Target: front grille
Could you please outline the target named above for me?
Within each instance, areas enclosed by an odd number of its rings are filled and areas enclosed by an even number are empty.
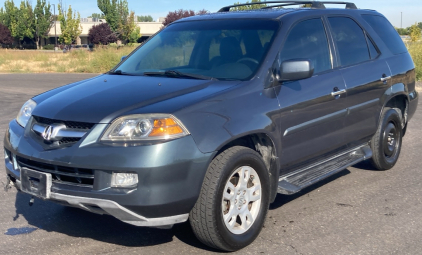
[[[78,142],[81,138],[62,138],[59,142],[58,140],[59,145],[63,145],[70,144]]]
[[[50,125],[56,123],[61,123],[65,124],[67,128],[76,129],[80,129],[89,130],[96,124],[83,122],[65,121],[57,120],[45,118],[43,117],[34,116],[35,120],[39,123],[47,125]]]
[[[95,124],[91,123],[82,122],[68,121],[56,120],[37,116],[33,116],[36,123],[33,125],[42,125],[42,127],[47,126],[54,124],[64,124],[66,127],[66,129],[75,130],[83,132],[89,132],[93,128]],[[37,140],[41,143],[47,145],[50,149],[55,148],[63,147],[67,147],[71,146],[79,141],[83,137],[64,137],[59,140],[54,142],[46,141],[41,137],[41,131],[38,130],[37,132],[33,132],[37,135]]]
[[[63,183],[67,184],[76,185],[88,186],[93,187],[94,181],[94,174],[95,170],[89,169],[68,167],[49,164],[35,161],[24,158],[17,156],[16,158],[19,165],[26,168],[46,173],[52,174],[52,181],[58,183]]]

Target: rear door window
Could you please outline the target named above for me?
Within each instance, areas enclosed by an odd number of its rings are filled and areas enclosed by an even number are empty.
[[[373,15],[361,15],[365,20],[374,30],[383,41],[389,49],[393,54],[398,54],[407,52],[407,49],[402,40],[397,32],[387,19],[381,16]]]
[[[311,59],[315,69],[314,73],[319,73],[327,70],[332,69],[328,43],[324,26],[321,19],[317,18],[303,21],[294,26],[288,36],[281,52],[280,53],[280,63],[286,60],[295,59]]]
[[[328,17],[332,30],[333,37],[337,47],[340,59],[341,66],[347,66],[357,64],[366,61],[370,59],[369,51],[366,39],[366,36],[360,26],[353,20],[349,18],[345,17]]]

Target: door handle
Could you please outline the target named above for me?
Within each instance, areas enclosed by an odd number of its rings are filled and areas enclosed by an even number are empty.
[[[331,93],[332,96],[335,97],[340,95],[346,93],[346,90],[344,89],[342,90],[340,90],[332,92]]]
[[[385,76],[387,77],[382,77],[380,80],[383,82],[385,82],[391,79],[393,77],[389,76]]]

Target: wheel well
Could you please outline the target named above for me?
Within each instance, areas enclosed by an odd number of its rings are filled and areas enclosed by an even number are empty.
[[[279,166],[276,154],[276,149],[275,145],[272,140],[269,136],[263,133],[258,133],[245,136],[238,138],[230,142],[224,146],[217,152],[216,156],[225,150],[233,146],[241,146],[249,148],[256,151],[261,155],[266,166],[269,174],[270,180],[270,203],[274,202],[277,194],[278,181],[279,177]]]
[[[385,106],[385,107],[396,108],[400,109],[405,122],[403,123],[407,123],[407,116],[408,104],[408,100],[406,96],[404,95],[399,95],[390,99]]]
[[[230,142],[221,148],[216,155],[217,155],[229,148],[235,146],[241,146],[249,148],[258,152],[262,157],[267,168],[270,169],[272,161],[272,159],[276,158],[275,146],[273,142],[269,136],[265,134],[252,134],[250,135],[244,136]]]

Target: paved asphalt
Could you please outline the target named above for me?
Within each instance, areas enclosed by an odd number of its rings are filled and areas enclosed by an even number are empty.
[[[279,195],[275,203],[271,206],[265,227],[255,242],[237,254],[422,254],[422,167],[418,160],[422,155],[422,144],[420,130],[422,123],[422,111],[421,108],[410,122],[408,132],[404,139],[401,157],[395,168],[386,172],[373,171],[366,162],[350,168],[323,182],[313,186],[293,196]],[[5,192],[0,189],[0,254],[156,254],[160,253],[171,254],[208,254],[214,252],[197,241],[188,224],[177,225],[171,230],[140,228],[125,224],[109,216],[99,216],[78,209],[68,208],[46,201],[37,200],[32,208],[28,206],[30,196],[13,191]],[[0,136],[3,137],[9,121],[13,119],[24,102],[34,95],[64,84],[90,77],[90,75],[66,74],[0,75]],[[4,162],[0,159],[0,187],[5,181]]]

